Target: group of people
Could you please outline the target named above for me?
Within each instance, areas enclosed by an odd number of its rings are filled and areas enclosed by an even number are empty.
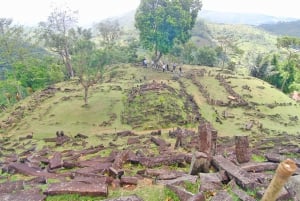
[[[175,72],[176,70],[177,64],[175,63],[172,64],[172,68],[170,71],[170,67],[168,63],[166,63],[160,62],[159,64],[155,64],[153,60],[152,60],[150,64],[150,67],[157,69],[160,69],[161,68],[163,72],[168,71]],[[149,65],[149,63],[147,59],[145,59],[147,58],[143,59],[142,64],[144,68],[147,68]],[[181,66],[178,67],[180,75],[182,73],[182,69]]]

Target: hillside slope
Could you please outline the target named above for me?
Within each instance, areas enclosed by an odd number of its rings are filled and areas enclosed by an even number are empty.
[[[38,139],[53,135],[57,131],[63,130],[67,134],[72,136],[81,133],[91,136],[103,133],[110,133],[123,130],[132,130],[139,132],[160,129],[172,129],[178,127],[185,127],[197,130],[198,121],[210,121],[221,136],[260,134],[297,133],[300,123],[298,119],[300,115],[299,105],[287,96],[263,81],[250,77],[239,76],[234,74],[224,74],[216,68],[211,68],[196,66],[183,66],[184,73],[181,77],[178,72],[163,72],[154,69],[128,65],[110,67],[105,74],[103,82],[92,87],[89,96],[89,107],[83,107],[83,91],[76,80],[58,84],[52,87],[36,93],[17,104],[12,110],[2,114],[1,123],[2,135],[22,136],[33,132]]]
[[[222,24],[208,23],[207,25],[211,33],[212,37],[216,40],[219,38],[225,38],[231,43],[236,46],[243,51],[243,55],[230,55],[233,61],[240,66],[245,67],[249,67],[253,65],[258,55],[270,54],[270,53],[278,51],[276,46],[276,42],[277,36],[276,36],[265,31],[249,25],[240,25]]]
[[[258,27],[263,29],[271,33],[278,35],[300,37],[300,20],[296,20],[298,21],[283,22],[279,22],[274,24],[262,24],[259,26]]]

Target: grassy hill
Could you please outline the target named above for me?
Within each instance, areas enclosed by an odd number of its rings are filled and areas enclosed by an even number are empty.
[[[277,36],[276,36],[258,28],[250,25],[226,24],[206,23],[211,36],[212,40],[218,43],[218,38],[224,37],[231,43],[236,46],[243,51],[243,55],[229,55],[233,61],[235,61],[238,66],[243,68],[248,67],[253,65],[256,58],[259,55],[267,54],[278,51],[276,45],[276,40]]]
[[[283,22],[278,22],[274,24],[262,24],[259,26],[258,27],[263,29],[271,33],[278,35],[289,36],[300,37],[300,20],[295,20],[297,21]]]
[[[202,10],[199,14],[200,17],[205,19],[211,22],[219,23],[232,24],[243,24],[254,25],[267,24],[275,23],[281,21],[291,21],[296,19],[294,18],[286,18],[273,16],[265,15],[257,13],[244,13],[226,12],[214,11],[206,10]]]
[[[169,131],[173,131],[178,127],[192,131],[197,131],[200,121],[210,122],[218,134],[218,152],[230,155],[234,139],[227,136],[246,135],[251,139],[252,146],[256,147],[255,143],[261,144],[261,140],[269,139],[268,143],[262,145],[274,147],[285,144],[298,146],[298,141],[290,137],[299,134],[300,105],[284,94],[263,81],[253,78],[238,75],[215,68],[211,68],[200,66],[182,66],[183,73],[158,70],[139,66],[120,64],[108,68],[101,83],[95,85],[90,89],[88,107],[83,107],[83,90],[76,79],[66,82],[60,83],[38,92],[20,102],[12,108],[1,114],[1,154],[0,159],[6,163],[19,157],[17,164],[32,163],[40,157],[51,160],[58,154],[62,155],[64,163],[68,161],[74,161],[78,165],[87,163],[87,168],[91,168],[93,161],[98,165],[111,158],[116,160],[129,151],[134,152],[143,152],[152,157],[158,157],[169,150],[174,157],[181,154],[191,154],[191,150],[181,148],[173,151],[176,139],[169,136]],[[108,198],[135,194],[148,201],[171,200],[171,193],[162,185],[153,184],[152,178],[138,180],[138,186],[117,188],[110,186]],[[46,183],[35,185],[44,192],[49,186],[66,181],[66,175],[71,174],[85,170],[84,166],[72,168],[56,168],[48,171],[48,165],[38,161],[37,169],[46,168],[39,174],[45,174],[49,176]],[[47,201],[68,200],[101,200],[105,197],[91,197],[72,195],[47,196]],[[189,172],[189,164],[181,166],[172,163],[156,167],[153,171],[172,171]],[[1,172],[0,183],[7,182],[7,178],[13,181],[27,180],[33,178],[22,174]],[[169,146],[165,152],[151,142],[153,138],[152,131],[162,130],[159,139],[165,139]],[[133,176],[144,170],[144,165],[124,163],[125,176]],[[62,145],[54,144],[57,131],[63,131],[69,140]],[[197,192],[200,186],[196,183],[188,185]],[[137,139],[138,143],[129,144],[129,140]],[[76,137],[79,133],[87,138],[82,139]],[[131,131],[129,136],[121,134],[129,130]],[[61,176],[51,178],[53,172]],[[284,139],[287,135],[289,139],[273,141],[273,139]],[[30,174],[31,167],[25,174]]]
[[[61,130],[70,135],[81,133],[91,136],[129,129],[138,132],[142,132],[146,130],[165,129],[171,129],[179,126],[196,129],[199,119],[211,122],[221,136],[230,136],[239,134],[248,135],[255,133],[274,134],[287,132],[294,134],[298,132],[300,112],[298,104],[284,94],[263,81],[250,77],[241,76],[233,74],[225,74],[216,68],[211,68],[196,66],[183,66],[184,73],[181,77],[178,73],[163,72],[148,68],[146,69],[138,66],[120,65],[108,69],[101,84],[94,85],[89,92],[89,107],[83,107],[83,91],[76,80],[57,84],[51,88],[36,93],[20,102],[12,109],[2,114],[2,135],[22,136],[33,132],[36,138],[42,138],[53,135],[56,131]],[[246,104],[240,104],[241,100]],[[252,125],[250,129],[246,127]]]

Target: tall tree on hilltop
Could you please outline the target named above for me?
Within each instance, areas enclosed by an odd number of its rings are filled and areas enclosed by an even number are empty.
[[[71,50],[73,57],[73,61],[74,67],[76,71],[76,74],[79,78],[79,82],[82,86],[84,90],[84,106],[88,106],[88,96],[89,88],[98,82],[102,78],[101,74],[103,70],[105,63],[105,58],[99,54],[95,48],[95,43],[91,41],[92,34],[90,29],[83,29],[79,27],[77,30],[73,29],[70,32],[75,40],[74,45]]]
[[[142,0],[136,12],[135,17],[135,24],[136,28],[140,31],[140,40],[142,44],[145,48],[150,50],[154,50],[154,54],[155,58],[154,61],[156,64],[160,59],[163,54],[167,54],[177,42],[183,44],[189,40],[191,36],[190,31],[194,27],[198,13],[202,7],[202,2],[199,0]]]
[[[72,65],[71,59],[70,52],[71,41],[69,35],[69,31],[76,25],[77,21],[76,11],[72,11],[69,9],[63,9],[55,8],[48,18],[47,22],[39,22],[41,40],[42,38],[45,42],[45,45],[50,48],[50,50],[58,54],[61,58],[66,68],[69,77],[74,77],[74,71]]]

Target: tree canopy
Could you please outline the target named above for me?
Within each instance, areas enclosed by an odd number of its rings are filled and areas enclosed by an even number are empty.
[[[63,9],[55,8],[48,18],[47,22],[39,22],[41,40],[42,38],[45,42],[45,45],[50,48],[50,50],[58,54],[61,58],[66,68],[69,77],[74,77],[74,72],[71,61],[70,50],[71,43],[72,39],[70,37],[70,30],[76,25],[77,21],[77,12],[69,9]]]
[[[176,42],[181,43],[186,43],[191,36],[190,31],[194,27],[198,13],[202,7],[202,2],[198,0],[142,0],[136,12],[135,17],[135,26],[140,32],[139,34],[141,43],[145,48],[150,50],[154,50],[155,54],[155,63],[159,60],[163,54],[165,54],[169,52]]]

